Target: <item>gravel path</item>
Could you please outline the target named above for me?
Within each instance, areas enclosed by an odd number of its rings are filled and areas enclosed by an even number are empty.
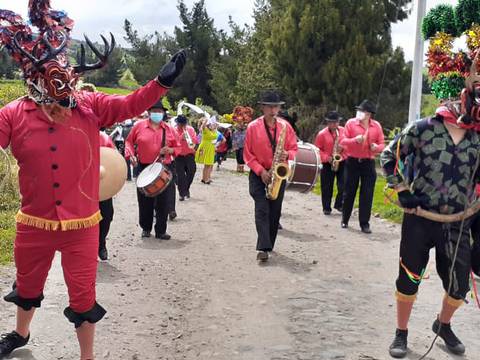
[[[170,241],[142,240],[137,223],[137,209],[134,183],[128,183],[115,200],[115,216],[108,242],[111,260],[98,266],[98,301],[110,311],[98,327],[97,359],[139,359],[144,360],[177,359],[266,360],[331,360],[335,359],[376,360],[389,359],[387,349],[394,333],[394,282],[397,270],[399,235],[399,226],[375,218],[372,222],[373,235],[362,234],[353,218],[349,230],[340,229],[340,214],[325,217],[321,213],[320,198],[314,195],[286,194],[282,223],[285,229],[280,232],[275,254],[266,267],[255,262],[255,233],[252,201],[248,195],[248,178],[229,171],[233,164],[230,159],[227,168],[214,172],[214,182],[209,186],[200,184],[198,174],[192,190],[192,200],[177,204],[179,218],[169,225]],[[79,359],[74,331],[61,313],[68,302],[58,258],[51,270],[45,293],[46,299],[33,324],[31,344],[8,359],[38,360]],[[443,294],[438,277],[433,270],[430,279],[424,282],[410,327],[410,359],[418,359],[427,349],[433,337],[430,327],[440,306]],[[480,360],[479,322],[480,312],[472,303],[463,308],[455,319],[454,328],[467,347],[467,355],[461,359]],[[13,306],[0,301],[1,330],[10,330],[14,325]],[[0,268],[0,289],[5,295],[13,279],[14,268]],[[453,359],[440,341],[428,359],[433,360]]]

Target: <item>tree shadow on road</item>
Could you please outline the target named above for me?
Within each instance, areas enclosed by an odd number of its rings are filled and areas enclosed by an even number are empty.
[[[97,283],[114,283],[128,278],[128,276],[120,271],[119,269],[107,262],[101,262],[98,264],[97,279]]]

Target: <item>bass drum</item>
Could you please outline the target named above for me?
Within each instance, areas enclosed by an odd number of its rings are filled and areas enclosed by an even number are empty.
[[[173,179],[173,175],[169,169],[167,169],[162,163],[156,162],[146,167],[138,176],[136,183],[137,188],[147,197],[155,197],[165,191],[166,189]]]
[[[287,181],[287,189],[300,192],[301,193],[307,193],[312,190],[316,183],[322,166],[318,148],[312,144],[311,143],[298,143],[298,151],[294,160],[289,162],[290,168],[290,176]]]

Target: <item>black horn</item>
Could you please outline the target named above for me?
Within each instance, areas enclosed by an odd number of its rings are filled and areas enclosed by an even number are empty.
[[[101,37],[104,43],[104,52],[102,53],[100,52],[86,35],[84,35],[86,43],[93,52],[99,59],[95,64],[86,64],[85,50],[85,46],[83,44],[81,45],[80,64],[74,67],[75,72],[78,74],[88,71],[103,68],[107,64],[109,56],[111,55],[114,49],[116,44],[114,35],[110,32],[111,40],[110,45],[106,39],[102,34]]]
[[[61,30],[59,33],[62,38],[62,42],[58,47],[54,47],[49,40],[47,31],[44,33],[40,41],[44,43],[46,47],[45,53],[39,58],[34,55],[37,50],[38,52],[39,43],[36,44],[33,50],[33,54],[23,48],[19,41],[19,35],[22,35],[20,31],[15,34],[13,38],[14,46],[26,57],[31,61],[35,68],[40,68],[44,64],[50,60],[54,59],[64,50],[67,45],[68,39],[66,35]]]

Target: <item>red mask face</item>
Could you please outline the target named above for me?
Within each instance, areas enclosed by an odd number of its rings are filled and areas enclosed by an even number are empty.
[[[66,98],[71,95],[75,89],[76,84],[78,80],[78,77],[71,66],[67,65],[62,65],[58,60],[52,60],[43,65],[43,70],[40,76],[44,81],[44,86],[48,96],[58,101]]]

